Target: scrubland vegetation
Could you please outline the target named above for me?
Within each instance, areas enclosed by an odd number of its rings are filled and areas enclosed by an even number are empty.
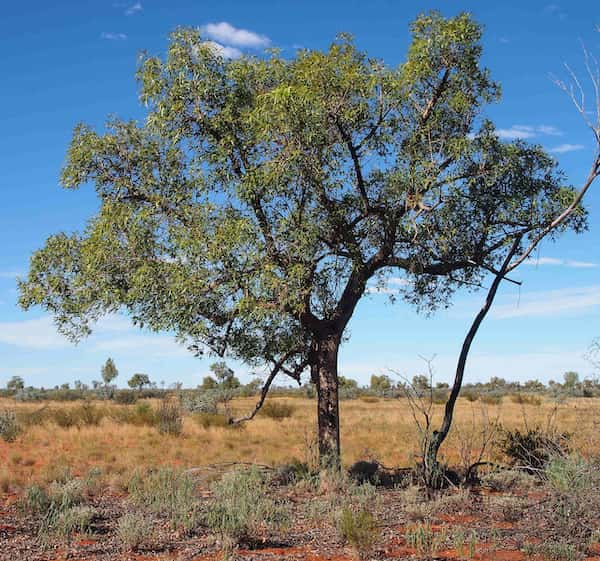
[[[511,394],[492,402],[460,398],[454,427],[443,449],[443,464],[449,467],[443,489],[427,492],[419,477],[419,434],[407,398],[370,395],[342,401],[342,471],[320,471],[314,433],[314,399],[298,396],[269,398],[262,413],[249,424],[228,425],[221,404],[214,413],[190,412],[185,407],[193,392],[185,397],[174,392],[166,399],[151,398],[124,405],[109,400],[25,403],[6,398],[1,400],[0,487],[2,494],[2,559],[84,558],[89,559],[323,559],[499,559],[563,560],[591,558],[598,552],[600,513],[600,436],[600,398],[553,398],[549,395]],[[226,403],[229,414],[238,415],[253,407],[256,397],[237,397]],[[433,404],[433,416],[441,418],[443,406]]]

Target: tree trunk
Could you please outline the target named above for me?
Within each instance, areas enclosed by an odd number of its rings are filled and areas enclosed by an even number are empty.
[[[341,337],[337,335],[330,335],[316,342],[314,353],[314,361],[312,367],[312,375],[317,391],[318,442],[320,463],[322,468],[337,468],[340,464],[339,400],[338,395],[338,380],[337,367],[338,353]]]

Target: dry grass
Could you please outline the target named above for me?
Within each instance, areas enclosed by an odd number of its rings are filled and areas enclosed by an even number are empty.
[[[204,428],[190,417],[184,419],[182,436],[161,435],[156,428],[119,423],[105,417],[98,426],[60,428],[53,424],[30,427],[12,443],[0,442],[0,484],[5,491],[10,487],[18,488],[37,480],[48,480],[58,471],[68,468],[76,475],[83,475],[91,468],[100,468],[116,489],[125,485],[133,469],[164,465],[185,468],[213,463],[240,461],[274,465],[289,462],[293,457],[304,461],[310,458],[314,431],[316,401],[300,398],[270,398],[293,406],[293,416],[279,420],[260,416],[242,428],[220,427]],[[387,466],[407,465],[412,462],[418,449],[412,416],[406,400],[381,400],[376,403],[355,400],[341,402],[341,423],[343,463],[349,465],[358,459],[373,456]],[[585,452],[600,453],[600,441],[597,436],[600,425],[600,399],[580,399],[561,404],[556,411],[554,402],[544,401],[541,405],[517,404],[505,399],[501,405],[487,405],[488,416],[511,428],[540,425],[545,426],[554,411],[556,425],[560,430],[573,433],[573,445]],[[461,399],[458,404],[455,425],[443,452],[449,464],[459,463],[459,434],[464,441],[465,433],[472,433],[475,440],[479,432],[480,404]],[[233,407],[238,412],[249,410],[254,403],[253,397],[235,400]],[[0,407],[35,410],[40,405],[20,404],[0,399]],[[441,418],[443,406],[434,407],[436,423]],[[77,404],[52,403],[50,407],[73,407]]]

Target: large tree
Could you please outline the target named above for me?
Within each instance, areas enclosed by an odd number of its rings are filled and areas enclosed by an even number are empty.
[[[66,189],[94,184],[102,205],[83,233],[59,233],[33,255],[28,279],[21,283],[21,305],[26,308],[38,303],[53,314],[60,330],[75,340],[83,336],[101,315],[125,309],[138,325],[173,332],[199,354],[206,351],[270,368],[257,410],[278,372],[298,380],[307,367],[317,388],[319,445],[322,460],[339,458],[338,350],[349,322],[369,283],[384,282],[389,274],[406,276],[405,298],[427,312],[447,303],[455,288],[476,284],[487,271],[495,271],[510,243],[528,244],[574,196],[552,160],[539,146],[501,142],[482,112],[486,104],[498,100],[500,90],[480,64],[481,28],[466,14],[448,19],[431,12],[412,23],[412,41],[405,61],[394,69],[365,55],[344,35],[325,51],[301,50],[289,59],[274,51],[263,56],[226,60],[192,28],[173,33],[165,60],[145,55],[138,70],[142,102],[149,109],[145,123],[112,120],[102,134],[83,124],[76,127],[61,180]],[[581,214],[561,226],[581,228]]]

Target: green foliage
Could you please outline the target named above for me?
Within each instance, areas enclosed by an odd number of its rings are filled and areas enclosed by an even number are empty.
[[[129,379],[127,383],[131,389],[137,388],[140,392],[144,386],[150,385],[150,380],[147,374],[140,373],[136,373]]]
[[[362,509],[355,511],[346,505],[339,513],[336,526],[339,536],[351,546],[356,552],[359,559],[367,558],[368,554],[370,553],[379,534],[375,517],[368,510]]]
[[[420,523],[408,527],[405,532],[405,539],[408,546],[415,549],[418,557],[429,559],[434,558],[446,541],[447,537],[444,531],[437,532],[432,529],[430,523]]]
[[[6,442],[14,442],[23,429],[17,419],[16,413],[12,410],[4,409],[0,409],[0,437]]]
[[[481,62],[481,27],[465,13],[448,19],[434,12],[419,16],[411,26],[412,40],[404,64],[392,68],[358,50],[347,36],[342,36],[325,50],[302,50],[290,58],[273,51],[264,57],[224,58],[193,29],[177,29],[171,36],[165,59],[144,55],[138,70],[140,97],[148,113],[140,122],[111,119],[103,132],[82,124],[76,126],[61,176],[62,185],[69,190],[92,184],[101,200],[100,209],[81,233],[60,233],[49,238],[44,247],[33,255],[27,280],[20,282],[20,303],[25,309],[38,304],[53,314],[61,331],[75,341],[88,334],[96,318],[124,308],[137,324],[152,330],[172,332],[199,354],[207,351],[266,367],[284,358],[282,371],[292,373],[312,358],[309,353],[322,326],[336,325],[342,333],[370,281],[383,282],[391,271],[411,280],[403,285],[402,297],[426,312],[446,303],[456,288],[475,283],[504,257],[511,241],[523,235],[523,245],[533,240],[574,197],[553,159],[538,146],[501,142],[491,123],[479,119],[485,105],[499,99],[499,88]],[[586,224],[582,209],[560,228],[580,231]],[[130,386],[142,388],[149,380],[140,378]]]
[[[199,506],[195,492],[195,484],[190,475],[180,471],[168,468],[162,468],[148,473],[136,473],[129,482],[128,489],[130,496],[134,502],[149,509],[149,510],[166,516],[172,527],[189,531],[195,529],[199,520]]]
[[[522,431],[518,429],[510,430],[503,430],[499,444],[501,451],[520,467],[541,475],[551,457],[564,455],[568,450],[568,441],[571,436],[567,434],[544,432],[539,426]]]
[[[12,376],[8,381],[6,385],[6,389],[11,392],[16,392],[16,391],[24,389],[25,386],[23,378],[16,376]]]
[[[202,428],[207,429],[211,427],[218,427],[223,428],[231,426],[228,418],[221,414],[215,413],[204,413],[201,412],[193,414],[193,418],[195,422],[199,424]]]
[[[225,474],[221,480],[214,483],[211,489],[215,498],[207,505],[204,522],[222,541],[226,549],[238,543],[243,539],[255,536],[261,527],[274,528],[286,526],[289,522],[289,510],[286,504],[279,503],[269,497],[269,483],[255,467],[247,470],[240,470]]]
[[[110,384],[113,380],[117,378],[119,373],[114,362],[112,358],[108,358],[105,364],[102,366],[101,373],[102,378],[106,385]]]

